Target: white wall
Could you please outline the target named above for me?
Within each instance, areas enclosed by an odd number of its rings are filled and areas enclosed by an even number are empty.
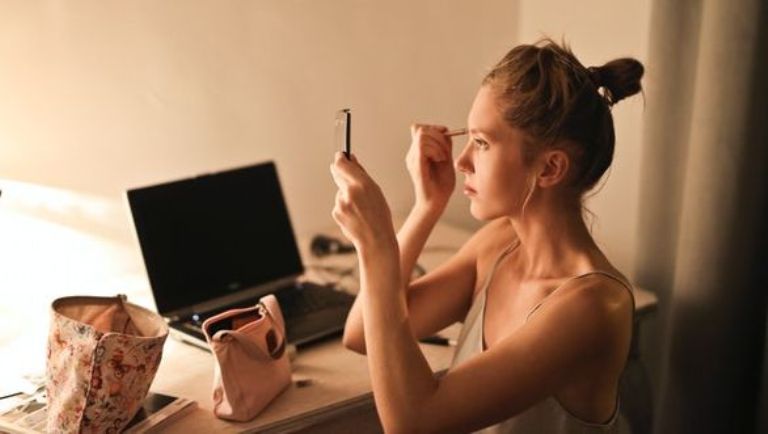
[[[53,296],[77,293],[143,292],[148,298],[139,252],[133,242],[122,193],[127,188],[269,159],[276,159],[296,231],[304,235],[332,225],[330,214],[334,189],[327,171],[333,149],[333,113],[341,107],[354,108],[353,144],[361,160],[381,183],[396,214],[408,211],[412,190],[403,164],[410,122],[441,122],[453,127],[462,126],[482,75],[511,47],[546,34],[558,39],[564,35],[585,65],[598,64],[626,54],[645,60],[650,2],[494,0],[471,2],[460,0],[379,1],[367,0],[274,0],[211,2],[193,0],[154,2],[6,0],[0,4],[0,226],[0,340],[17,335],[29,311],[40,318]],[[642,99],[637,97],[619,104],[614,111],[618,137],[615,162],[608,183],[589,206],[599,217],[595,234],[617,265],[632,277],[636,236]],[[477,226],[467,211],[467,200],[459,193],[450,204],[445,219],[469,228]]]
[[[334,188],[327,170],[333,150],[333,116],[339,107],[353,108],[353,144],[358,155],[382,185],[395,212],[406,212],[411,202],[411,189],[403,163],[409,140],[408,126],[413,121],[442,122],[456,128],[464,125],[469,106],[485,70],[516,41],[516,2],[493,0],[478,2],[428,0],[415,2],[272,0],[225,2],[181,1],[151,2],[82,1],[74,2],[17,0],[0,4],[0,177],[98,195],[115,203],[114,218],[108,223],[87,222],[84,214],[68,221],[88,227],[107,224],[114,238],[127,238],[130,223],[125,218],[120,196],[126,188],[269,159],[276,159],[297,233],[312,232],[332,224],[330,217]],[[446,218],[467,223],[469,217],[465,200],[459,197]]]
[[[461,0],[388,1],[358,0],[270,0],[217,2],[196,0],[142,1],[50,1],[6,0],[0,3],[0,216],[0,347],[31,327],[25,318],[45,318],[50,300],[62,295],[127,293],[132,301],[151,306],[148,284],[122,195],[127,188],[270,159],[276,160],[296,233],[306,235],[333,225],[330,215],[335,189],[327,170],[333,154],[333,121],[336,110],[350,106],[354,111],[353,144],[360,159],[381,183],[395,213],[405,213],[411,204],[411,188],[404,165],[411,122],[442,122],[454,127],[463,126],[477,87],[487,68],[517,41],[517,1],[491,0],[468,2]],[[470,221],[466,199],[458,193],[445,218],[464,223]],[[16,360],[22,367],[45,359],[31,356]],[[35,322],[43,343],[46,321]]]
[[[592,0],[578,2],[521,0],[519,12],[520,22],[518,39],[522,42],[532,42],[544,36],[548,36],[558,41],[565,39],[581,62],[586,66],[601,65],[615,58],[629,56],[634,57],[646,63],[651,5],[649,0],[631,1]],[[595,237],[618,268],[625,272],[629,278],[633,277],[637,243],[639,188],[643,114],[644,101],[642,96],[638,95],[620,102],[612,109],[616,131],[616,146],[613,164],[603,188],[586,204],[597,216],[593,228]],[[644,79],[647,84],[651,72]]]
[[[98,198],[102,210],[98,219],[78,206],[51,208],[21,197],[4,199],[5,203],[111,239],[129,240],[130,228],[121,194],[126,188],[269,159],[276,159],[296,231],[307,234],[333,224],[329,215],[334,189],[327,170],[333,148],[332,114],[340,107],[354,108],[353,144],[359,156],[382,185],[396,214],[406,212],[411,202],[411,187],[402,161],[408,145],[408,126],[412,121],[439,122],[458,127],[464,125],[469,106],[483,73],[511,46],[547,35],[566,39],[585,65],[599,64],[624,54],[646,60],[650,2],[591,0],[586,2],[489,0],[481,2],[427,0],[414,2],[264,0],[256,2],[170,1],[166,2],[38,1],[15,0],[0,4],[0,177],[61,189],[74,197]],[[588,205],[598,215],[594,233],[618,266],[632,276],[636,238],[638,190],[643,99],[635,96],[614,108],[617,136],[616,158],[606,186]],[[449,206],[445,219],[469,228],[477,226],[468,213],[466,199],[458,193]],[[6,197],[15,195],[6,184]]]

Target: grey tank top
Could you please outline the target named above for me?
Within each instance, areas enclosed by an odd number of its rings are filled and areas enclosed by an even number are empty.
[[[598,434],[626,434],[631,432],[624,418],[620,416],[618,396],[613,416],[605,423],[594,423],[582,420],[565,409],[554,397],[550,396],[519,414],[498,424],[483,429],[476,432],[486,434]],[[498,265],[505,256],[516,248],[519,243],[515,242],[501,253],[493,265],[481,289],[470,307],[458,340],[451,368],[484,351],[483,325],[487,290]],[[568,279],[568,281],[594,274],[602,274],[619,282],[631,292],[631,287],[623,280],[611,274],[601,271],[594,271]],[[546,298],[530,309],[527,318],[540,307]],[[555,291],[564,285],[567,281],[557,287]]]

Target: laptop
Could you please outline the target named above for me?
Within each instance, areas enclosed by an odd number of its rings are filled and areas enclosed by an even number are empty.
[[[203,348],[208,348],[200,325],[208,318],[229,309],[254,305],[265,294],[276,294],[285,319],[288,343],[303,345],[341,332],[355,296],[332,287],[297,280],[304,270],[274,162],[259,164],[128,190],[127,199],[158,313],[166,319],[175,337]]]

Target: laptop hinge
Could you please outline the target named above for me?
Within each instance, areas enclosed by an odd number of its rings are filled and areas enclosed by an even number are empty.
[[[300,274],[288,276],[269,283],[255,286],[237,291],[238,292],[215,298],[208,301],[167,312],[160,314],[172,321],[177,321],[191,317],[196,314],[203,314],[213,311],[222,307],[238,303],[238,302],[263,296],[295,283]]]

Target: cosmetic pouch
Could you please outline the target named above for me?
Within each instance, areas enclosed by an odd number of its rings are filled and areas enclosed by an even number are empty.
[[[246,421],[255,417],[291,383],[290,363],[285,349],[286,345],[284,320],[277,299],[273,294],[261,298],[256,306],[247,308],[230,310],[210,318],[203,323],[203,330],[215,357],[213,393],[214,413],[219,418],[237,421]]]
[[[98,297],[78,296],[55,299],[51,307],[51,324],[48,341],[46,372],[46,388],[48,407],[46,432],[69,433],[100,433],[121,431],[140,408],[153,380],[160,362],[164,343],[168,334],[168,325],[158,314],[128,302],[124,294],[113,297]]]

